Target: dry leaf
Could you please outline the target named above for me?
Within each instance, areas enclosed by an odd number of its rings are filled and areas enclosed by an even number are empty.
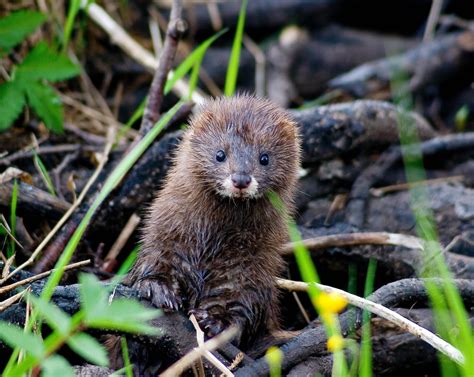
[[[21,170],[13,167],[8,167],[4,172],[0,174],[0,184],[3,184],[8,182],[14,179],[18,179],[28,184],[32,185],[33,181],[32,176],[28,173]]]

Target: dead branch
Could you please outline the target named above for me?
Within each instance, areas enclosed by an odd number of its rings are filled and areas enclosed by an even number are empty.
[[[438,38],[428,43],[423,44],[403,54],[366,63],[345,74],[337,77],[330,81],[329,86],[345,90],[357,97],[365,97],[386,89],[393,78],[394,74],[400,71],[409,75],[410,79],[409,87],[411,91],[419,91],[429,84],[435,84],[448,80],[455,75],[471,66],[474,58],[474,33],[470,31],[450,34]]]
[[[38,216],[43,216],[48,219],[57,220],[71,207],[71,204],[63,200],[53,196],[42,190],[20,181],[18,184],[18,191],[17,204],[19,213]],[[0,205],[7,207],[10,206],[13,187],[13,182],[7,182],[0,185]]]
[[[402,150],[398,145],[389,149],[380,156],[377,162],[371,165],[361,173],[354,183],[350,195],[350,200],[346,209],[346,217],[348,222],[359,228],[363,227],[366,215],[366,204],[370,194],[370,189],[380,180],[386,175],[389,169],[402,159]],[[424,157],[431,156],[442,153],[448,153],[473,148],[474,144],[474,132],[468,132],[468,133],[439,136],[430,140],[423,142],[419,145],[421,152]],[[403,152],[408,154],[411,149],[405,148]]]
[[[186,24],[181,18],[182,8],[182,4],[181,0],[174,0],[171,12],[163,48],[160,55],[157,68],[155,72],[153,80],[148,93],[148,98],[139,132],[143,136],[149,131],[158,120],[160,112],[161,105],[163,98],[163,91],[166,80],[175,56],[179,39],[186,29]]]
[[[416,237],[408,235],[380,232],[369,232],[365,233],[351,233],[317,237],[303,240],[302,244],[311,251],[324,248],[372,244],[379,245],[405,246],[404,247],[420,250],[423,249],[423,241]],[[295,243],[287,243],[281,251],[282,255],[286,255],[293,254],[295,247]]]
[[[367,149],[379,149],[398,142],[398,118],[401,110],[413,122],[421,139],[429,139],[435,136],[435,132],[424,118],[417,114],[412,112],[407,113],[393,105],[382,101],[361,100],[353,102],[324,106],[298,111],[291,111],[292,116],[298,124],[303,142],[302,146],[304,155],[303,164],[318,163],[322,160],[332,158],[346,154],[356,149],[364,149],[365,154]]]

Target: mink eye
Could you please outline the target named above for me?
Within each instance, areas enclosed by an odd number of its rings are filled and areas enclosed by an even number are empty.
[[[265,166],[269,164],[269,158],[268,154],[264,153],[260,155],[260,157],[259,161],[261,165]]]
[[[216,154],[216,160],[219,162],[223,162],[226,158],[225,152],[222,150],[218,150]]]

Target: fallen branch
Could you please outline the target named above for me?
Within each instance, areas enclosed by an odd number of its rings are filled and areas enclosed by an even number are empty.
[[[409,85],[410,91],[419,91],[426,86],[446,81],[472,64],[474,56],[474,32],[467,31],[460,33],[454,33],[443,36],[421,45],[403,54],[370,62],[363,64],[349,72],[335,78],[328,83],[330,87],[345,90],[359,98],[368,96],[387,89],[394,73],[401,71],[409,75],[411,79]]]
[[[341,156],[356,149],[363,149],[364,153],[371,149],[380,149],[399,142],[398,124],[400,112],[406,115],[413,123],[418,132],[419,136],[422,140],[429,139],[436,135],[429,123],[417,113],[404,111],[394,105],[387,102],[368,100],[359,100],[359,101],[316,107],[305,110],[289,111],[298,124],[301,135],[303,152],[303,164],[319,163],[323,160]]]
[[[420,338],[428,343],[452,360],[460,364],[464,364],[464,357],[458,349],[429,331],[403,317],[399,314],[379,304],[368,299],[365,299],[337,288],[315,283],[311,283],[323,292],[330,293],[337,293],[344,297],[349,303],[357,307],[368,311],[395,324],[402,329]],[[292,291],[300,291],[307,292],[310,284],[302,282],[294,281],[283,279],[277,279],[277,284],[279,288],[283,288]]]
[[[22,214],[35,215],[54,220],[60,218],[71,206],[71,204],[29,184],[19,181],[18,184],[18,193],[17,200],[18,212]],[[0,205],[7,207],[9,207],[11,203],[11,199],[13,188],[13,182],[7,182],[0,185]]]
[[[410,153],[410,147],[403,149],[398,145],[389,149],[382,154],[377,161],[361,173],[354,183],[351,190],[349,202],[346,209],[346,218],[349,223],[359,228],[363,227],[366,215],[366,204],[370,194],[370,189],[387,174],[388,170],[401,160],[403,153]],[[424,157],[442,153],[444,154],[467,149],[474,147],[474,132],[466,132],[466,133],[441,136],[423,142],[414,147],[420,148],[421,152]]]
[[[359,245],[365,245],[369,244],[384,245],[401,246],[409,248],[423,250],[423,243],[421,239],[413,236],[400,234],[381,232],[368,232],[366,233],[353,233],[324,236],[307,239],[305,239],[301,242],[303,246],[310,250],[322,249],[332,247],[350,246]],[[286,243],[281,252],[282,255],[289,255],[293,254],[296,244],[294,243]]]

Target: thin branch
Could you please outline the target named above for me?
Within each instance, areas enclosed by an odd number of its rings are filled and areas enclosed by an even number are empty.
[[[0,302],[0,312],[2,312],[14,304],[22,298],[27,291],[27,289],[24,290],[12,296],[5,300]]]
[[[186,23],[181,19],[182,9],[182,0],[174,0],[171,11],[164,44],[159,57],[158,66],[155,72],[151,86],[149,91],[147,104],[143,116],[139,132],[143,136],[149,131],[158,120],[163,99],[164,86],[169,72],[175,56],[179,40],[186,29]]]
[[[116,259],[120,252],[123,248],[138,225],[141,219],[136,213],[133,213],[122,230],[120,234],[110,249],[106,256],[103,264],[101,268],[103,271],[112,272],[114,268],[117,263]]]
[[[220,346],[220,345],[230,341],[237,333],[237,327],[231,327],[218,335],[205,342],[202,346],[195,348],[187,354],[182,358],[173,364],[160,375],[163,377],[172,377],[180,375],[184,371],[188,368],[196,361],[201,357],[205,355],[206,351],[210,351],[214,350]]]
[[[50,274],[56,270],[54,269],[47,271],[30,277],[0,288],[0,295],[4,294],[23,285],[28,284],[33,282],[44,278],[50,275]],[[63,270],[66,271],[82,267],[87,265],[91,262],[90,259],[78,262],[67,265]]]
[[[234,376],[234,374],[218,359],[209,351],[205,351],[203,356],[226,376]],[[200,347],[204,345],[204,333],[200,327],[194,315],[190,315],[190,320],[194,327],[196,331],[196,335],[198,346]],[[201,362],[201,370],[204,370]]]
[[[339,289],[316,283],[311,283],[320,290],[326,293],[337,293],[344,297],[351,304],[357,307],[368,311],[395,324],[402,329],[410,333],[423,340],[451,359],[460,364],[464,364],[464,356],[459,350],[451,345],[428,330],[414,323],[397,313],[379,304],[349,293]],[[308,291],[309,284],[302,282],[283,279],[276,279],[278,288],[286,289],[290,291]]]
[[[421,239],[413,236],[394,233],[380,232],[368,232],[366,233],[353,233],[316,237],[303,240],[302,243],[305,247],[311,250],[324,249],[323,248],[373,244],[380,245],[402,246],[412,249],[423,249],[423,243]],[[295,247],[295,243],[286,243],[281,252],[282,255],[288,255],[293,253]]]
[[[442,11],[443,5],[443,0],[432,0],[432,5],[429,14],[423,38],[423,42],[427,42],[432,40],[434,36],[436,25],[438,24],[440,16]]]

